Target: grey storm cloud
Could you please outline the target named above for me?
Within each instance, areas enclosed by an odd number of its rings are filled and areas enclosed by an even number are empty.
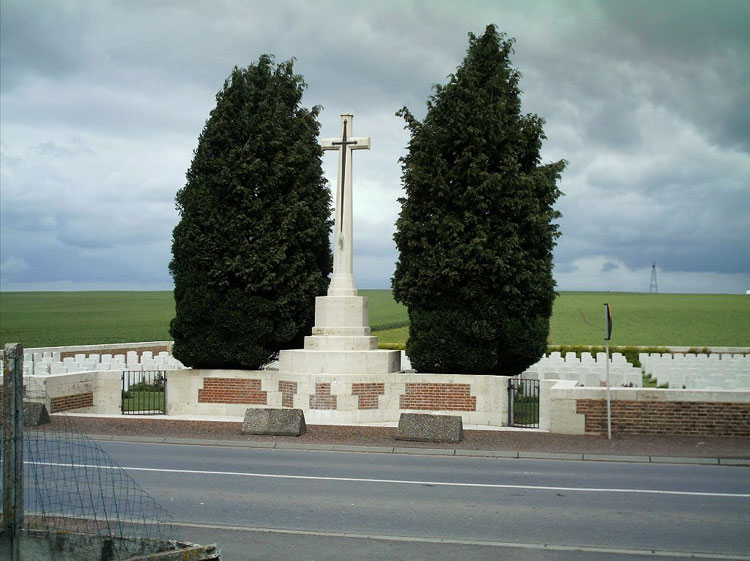
[[[355,274],[362,287],[388,287],[397,256],[393,236],[401,191],[399,161],[410,138],[394,112],[405,105],[420,119],[434,83],[444,83],[466,54],[468,32],[481,33],[489,22],[516,39],[513,61],[522,74],[523,108],[546,118],[543,159],[569,161],[561,183],[561,233],[555,253],[555,275],[560,289],[648,290],[651,265],[656,261],[662,290],[743,292],[750,287],[750,39],[750,1],[621,1],[385,2],[169,2],[149,3],[113,1],[28,2],[5,0],[0,5],[0,286],[1,290],[100,288],[171,288],[168,271],[172,230],[178,220],[173,197],[183,183],[199,134],[232,67],[249,65],[265,52],[282,61],[295,57],[295,68],[308,82],[303,105],[322,105],[321,136],[338,135],[340,112],[354,112],[356,134],[372,136],[373,150],[355,157]],[[326,154],[323,167],[331,183],[336,181],[335,157]]]

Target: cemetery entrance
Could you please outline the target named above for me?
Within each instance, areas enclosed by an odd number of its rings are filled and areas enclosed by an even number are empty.
[[[512,427],[533,428],[539,428],[539,399],[540,391],[539,380],[524,379],[525,378],[510,378],[508,381],[508,425]]]
[[[127,370],[122,372],[121,410],[123,415],[166,414],[166,394],[167,372],[158,370],[146,371],[139,371]]]

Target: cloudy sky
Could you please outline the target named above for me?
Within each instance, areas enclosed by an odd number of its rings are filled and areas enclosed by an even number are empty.
[[[354,154],[355,274],[359,288],[388,288],[397,253],[392,239],[401,191],[399,160],[409,137],[395,111],[405,105],[420,119],[434,83],[444,83],[466,54],[468,31],[480,34],[489,22],[516,39],[514,65],[522,72],[523,108],[547,119],[543,159],[569,161],[561,186],[561,238],[555,253],[555,276],[560,290],[648,291],[655,261],[660,292],[744,292],[750,289],[750,28],[749,1],[464,1],[219,1],[3,0],[0,4],[0,286],[1,290],[170,289],[171,232],[178,220],[174,200],[218,91],[234,65],[247,66],[265,52],[281,61],[296,57],[295,69],[308,83],[303,105],[322,105],[322,137],[338,135],[340,112],[355,113],[355,134],[372,137],[372,150]],[[325,174],[335,183],[335,154],[324,155]]]

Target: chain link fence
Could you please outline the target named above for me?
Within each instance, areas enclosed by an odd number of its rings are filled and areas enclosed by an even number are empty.
[[[32,377],[22,377],[23,348],[19,345],[6,345],[2,355],[3,367],[2,403],[3,445],[0,451],[0,461],[3,467],[3,507],[0,540],[0,557],[14,561],[25,559],[48,559],[55,561],[98,559],[105,561],[123,561],[137,556],[150,555],[149,559],[168,559],[177,551],[197,550],[188,558],[197,560],[220,559],[214,546],[199,546],[178,542],[178,529],[171,517],[146,491],[95,442],[73,427],[65,415],[56,415],[53,431],[45,406],[46,396],[42,386]]]

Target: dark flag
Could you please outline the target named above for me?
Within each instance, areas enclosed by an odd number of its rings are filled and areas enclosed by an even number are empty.
[[[610,305],[607,303],[605,303],[605,340],[609,341],[611,339],[612,325],[612,315]]]

